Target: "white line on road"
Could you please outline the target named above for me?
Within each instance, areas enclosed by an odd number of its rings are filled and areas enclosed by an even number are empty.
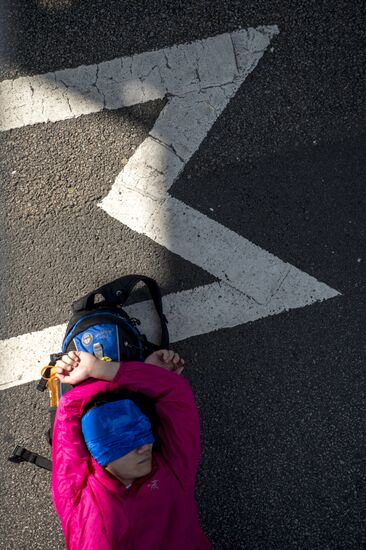
[[[221,282],[170,295],[164,299],[172,342],[226,327],[230,327],[337,296],[338,292],[172,197],[168,191],[226,106],[263,55],[273,36],[278,33],[277,27],[261,27],[225,34],[204,40],[89,66],[0,83],[0,99],[6,107],[2,114],[2,130],[41,122],[56,121],[106,109],[114,109],[168,96],[168,101],[147,138],[138,148],[116,180],[110,192],[99,205],[110,215],[137,232],[143,234],[219,278]],[[39,368],[50,352],[59,350],[65,326],[56,326],[39,332],[23,335],[0,342],[1,389],[36,379]],[[132,308],[137,316],[144,319],[150,307],[145,302]],[[36,357],[32,367],[28,364],[31,357]],[[153,325],[150,321],[148,333]]]
[[[168,94],[179,95],[217,85],[224,78],[225,82],[231,82],[237,74],[237,64],[243,67],[241,72],[253,70],[250,64],[256,64],[263,53],[262,40],[264,45],[268,42],[267,35],[271,36],[277,32],[277,27],[259,27],[262,31],[260,37],[257,30],[249,29],[196,41],[190,44],[184,44],[91,65],[57,71],[30,77],[21,77],[14,80],[5,80],[0,83],[0,101],[1,109],[0,130],[4,131],[34,124],[60,121],[108,109],[113,110],[163,98]],[[236,46],[242,51],[237,57],[232,45]],[[245,43],[245,50],[240,47],[240,42]]]
[[[216,330],[220,327],[233,327],[239,324],[250,322],[291,309],[304,306],[302,272],[293,267],[268,305],[260,305],[225,283],[215,283],[163,296],[163,306],[169,321],[169,330],[172,343]],[[0,341],[1,373],[0,390],[30,382],[39,378],[41,367],[48,363],[50,353],[59,352],[67,324],[63,324],[35,332]],[[140,329],[156,342],[160,341],[157,329],[159,324],[152,301],[145,301],[127,307],[126,311],[132,316],[139,318],[142,322]],[[335,292],[310,277],[307,281],[308,287],[308,305],[317,300],[323,300],[334,296]],[[291,301],[287,298],[291,295]]]
[[[187,162],[197,150],[215,122],[263,55],[272,38],[278,31],[277,27],[260,27],[256,29],[243,30],[211,39],[203,48],[198,63],[206,87],[195,90],[181,91],[176,95],[171,95],[148,136],[137,149],[117,178],[109,193],[99,204],[107,213],[133,230],[146,236],[192,263],[199,266],[219,279],[261,304],[267,304],[293,267],[220,224],[169,195],[169,190]],[[303,305],[309,304],[308,287],[309,274],[304,273],[297,279],[303,294]],[[319,289],[327,290],[323,296],[338,293],[319,282]],[[186,75],[187,69],[183,66],[179,69]]]

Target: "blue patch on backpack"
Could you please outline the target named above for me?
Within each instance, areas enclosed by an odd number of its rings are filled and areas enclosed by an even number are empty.
[[[114,324],[97,324],[88,328],[84,331],[76,335],[73,339],[73,341],[77,351],[83,351],[93,354],[98,357],[108,357],[113,361],[120,361],[120,355],[118,335],[118,327]]]

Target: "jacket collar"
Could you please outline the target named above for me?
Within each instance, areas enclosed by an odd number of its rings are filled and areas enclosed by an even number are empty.
[[[157,459],[156,454],[153,453],[152,458],[152,468],[150,473],[145,476],[136,479],[132,483],[128,488],[118,479],[108,472],[102,467],[90,456],[89,463],[89,469],[92,475],[105,486],[109,489],[113,491],[117,491],[126,494],[133,492],[137,492],[142,485],[153,476],[154,476],[159,467],[159,464]]]

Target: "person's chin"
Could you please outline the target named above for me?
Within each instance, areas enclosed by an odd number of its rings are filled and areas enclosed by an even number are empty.
[[[152,466],[152,462],[151,458],[147,460],[136,465],[140,473],[140,475],[145,475],[149,473],[150,473]]]

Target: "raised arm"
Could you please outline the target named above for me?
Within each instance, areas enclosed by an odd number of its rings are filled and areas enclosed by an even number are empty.
[[[124,388],[130,391],[139,392],[155,400],[157,413],[160,421],[158,433],[163,456],[169,467],[177,477],[183,488],[193,487],[200,459],[200,427],[199,418],[192,391],[187,381],[177,374],[151,364],[135,362],[122,364],[113,382],[117,387]]]
[[[107,382],[90,380],[68,392],[60,401],[57,411],[53,431],[52,454],[52,492],[55,508],[62,521],[74,507],[75,503],[80,502],[80,495],[87,482],[89,471],[88,467],[89,453],[84,443],[81,430],[81,417],[86,404],[94,395],[108,391],[111,384]]]
[[[101,391],[111,391],[122,388],[132,392],[139,392],[155,400],[160,422],[158,435],[161,443],[162,452],[166,462],[185,488],[194,484],[200,457],[200,427],[199,418],[192,391],[187,381],[175,372],[171,372],[164,367],[164,355],[161,355],[161,360],[154,354],[148,358],[156,364],[136,362],[116,363],[106,363],[88,354],[74,352],[74,365],[72,358],[69,362],[70,374],[59,374],[62,380],[69,383],[74,383],[83,379],[87,376],[110,382],[111,386]],[[170,364],[171,368],[181,372],[183,361]],[[172,352],[157,352],[161,354]]]

